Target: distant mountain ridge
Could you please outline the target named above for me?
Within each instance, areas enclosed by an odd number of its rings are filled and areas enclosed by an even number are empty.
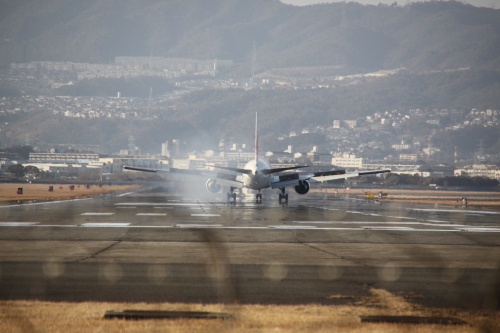
[[[25,45],[27,60],[44,60],[86,62],[112,62],[116,56],[148,56],[185,57],[204,59],[230,59],[236,62],[250,62],[255,42],[259,70],[277,67],[310,66],[342,66],[348,69],[373,70],[404,67],[414,71],[468,67],[475,69],[500,70],[500,10],[479,8],[453,1],[416,3],[402,7],[396,6],[365,6],[355,3],[336,3],[297,7],[283,4],[274,0],[85,0],[22,0],[16,1],[0,0],[0,37]]]

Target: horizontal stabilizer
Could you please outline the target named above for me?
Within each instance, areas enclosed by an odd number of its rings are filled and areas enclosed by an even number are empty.
[[[378,170],[366,171],[362,171],[358,172],[360,176],[361,175],[367,175],[372,174],[387,173],[392,171],[389,169],[384,169],[382,170]]]
[[[335,170],[331,171],[321,172],[314,173],[313,177],[317,177],[326,176],[337,175],[344,174],[347,172],[344,170]]]
[[[198,170],[182,169],[174,168],[170,168],[170,172],[183,174],[196,175],[203,175],[203,172]]]
[[[140,171],[147,172],[168,172],[168,170],[154,169],[148,168],[144,168],[128,166],[124,166],[123,169],[128,170]]]
[[[207,166],[216,168],[226,170],[235,172],[243,174],[249,174],[253,171],[246,169],[234,168],[230,167],[226,167],[211,165],[205,165]]]
[[[269,174],[281,172],[289,170],[298,169],[307,167],[309,166],[296,166],[294,167],[276,168],[272,169],[268,169],[260,170],[259,172],[263,174]]]

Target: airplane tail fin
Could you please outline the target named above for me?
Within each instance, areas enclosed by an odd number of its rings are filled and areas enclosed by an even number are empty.
[[[255,145],[254,147],[255,157],[256,165],[258,162],[258,115],[256,111],[256,115],[255,132]]]

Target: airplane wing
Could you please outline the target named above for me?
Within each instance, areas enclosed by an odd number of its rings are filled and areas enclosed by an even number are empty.
[[[318,173],[314,174],[307,179],[313,182],[321,182],[334,180],[339,179],[344,179],[366,175],[384,173],[392,172],[390,169],[383,169],[381,170],[374,170],[354,172],[347,173],[345,170],[337,170],[328,172]]]
[[[145,172],[152,172],[156,173],[158,172],[173,173],[181,175],[197,176],[206,179],[210,178],[216,180],[220,184],[234,187],[239,188],[243,188],[243,182],[237,179],[239,177],[236,175],[220,172],[215,173],[211,171],[194,170],[184,169],[170,168],[170,170],[155,169],[127,166],[122,167],[126,170],[140,171]]]
[[[384,169],[382,170],[374,170],[354,172],[347,173],[345,170],[338,170],[308,174],[291,173],[280,176],[275,177],[274,181],[271,183],[271,187],[274,188],[293,187],[299,185],[301,181],[308,181],[312,183],[322,182],[334,180],[339,179],[345,179],[365,175],[383,173],[391,172],[391,169]]]

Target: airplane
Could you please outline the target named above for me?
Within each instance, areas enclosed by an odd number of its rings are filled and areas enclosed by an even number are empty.
[[[258,116],[256,112],[254,159],[248,162],[243,169],[237,168],[212,165],[206,165],[222,171],[214,173],[197,170],[191,170],[172,168],[167,170],[144,168],[129,166],[124,166],[124,170],[129,170],[149,172],[166,172],[205,177],[209,177],[206,183],[207,190],[213,193],[219,192],[223,186],[229,186],[229,191],[227,194],[227,202],[236,203],[236,196],[235,189],[247,188],[258,191],[256,195],[256,201],[261,203],[262,199],[261,190],[268,188],[279,189],[279,203],[288,203],[288,194],[284,192],[287,187],[293,187],[296,193],[303,195],[308,193],[310,188],[310,183],[315,183],[329,181],[339,179],[344,179],[366,175],[391,172],[390,169],[350,172],[343,170],[336,170],[323,172],[305,173],[291,172],[279,175],[272,175],[286,171],[304,168],[308,166],[299,166],[280,168],[271,168],[268,162],[259,158],[258,145]]]

